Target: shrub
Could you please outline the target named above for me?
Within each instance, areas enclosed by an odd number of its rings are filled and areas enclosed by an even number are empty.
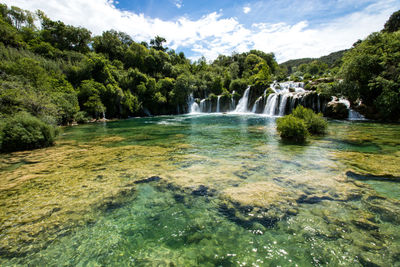
[[[306,125],[308,130],[311,134],[323,134],[326,132],[327,126],[327,121],[323,118],[321,113],[313,115],[309,121],[306,121]]]
[[[54,142],[56,134],[54,127],[45,123],[39,119],[25,112],[22,112],[15,115],[14,117],[7,119],[5,124],[2,130],[2,141],[1,150],[5,152],[10,152],[14,151],[27,150],[51,146]]]
[[[277,120],[277,129],[280,134],[281,138],[287,140],[298,142],[303,142],[307,139],[308,133],[307,128],[305,123],[304,120],[303,120],[292,115],[287,115]]]
[[[306,126],[308,131],[312,134],[321,134],[325,133],[327,126],[327,121],[323,118],[321,113],[317,114],[312,110],[299,105],[292,111],[292,115],[295,117],[303,120]]]
[[[91,119],[87,113],[83,111],[80,111],[76,113],[75,117],[75,121],[79,124],[81,124],[88,123]]]
[[[208,97],[208,99],[213,100],[215,100],[219,97],[213,93],[210,93]]]

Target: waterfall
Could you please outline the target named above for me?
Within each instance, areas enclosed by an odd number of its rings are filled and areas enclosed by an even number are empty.
[[[152,116],[152,115],[149,110],[145,107],[143,107],[143,111],[146,115],[147,116]]]
[[[192,94],[190,94],[188,98],[188,101],[189,113],[198,113],[200,112],[200,108],[198,104],[195,102]]]
[[[366,120],[366,119],[363,115],[358,112],[354,110],[349,106],[351,106],[349,100],[345,99],[346,98],[341,98],[337,99],[336,97],[333,97],[333,101],[338,101],[336,102],[343,103],[347,107],[349,111],[348,120]]]
[[[200,102],[200,112],[205,112],[205,99],[202,99]]]
[[[290,93],[286,93],[282,95],[281,94],[281,99],[279,107],[279,116],[284,116],[285,114],[286,106],[288,97],[292,95]]]
[[[254,104],[251,112],[254,113],[256,113],[257,109],[259,105],[259,103],[262,99],[262,97],[259,97],[255,102]]]
[[[278,94],[274,93],[268,96],[267,103],[264,110],[264,114],[271,115],[269,116],[273,116],[275,115],[275,111],[278,103],[277,102]]]
[[[358,112],[350,108],[349,111],[348,120],[366,120],[365,117]]]
[[[267,99],[266,104],[264,108],[264,112],[262,113],[267,114],[268,114],[267,111],[269,109],[270,101],[271,103],[271,98],[272,98],[274,94],[270,94]]]
[[[221,96],[220,94],[217,98],[217,107],[216,112],[219,113],[220,111],[220,100]]]
[[[190,107],[189,113],[200,113],[201,111],[199,105],[195,102],[194,101]]]
[[[209,113],[213,112],[220,113],[228,110],[234,113],[262,113],[271,116],[283,116],[286,114],[291,112],[296,106],[301,105],[307,108],[311,108],[316,112],[324,111],[327,102],[325,98],[321,98],[318,94],[303,89],[304,84],[297,82],[284,82],[280,83],[274,82],[255,101],[253,105],[249,107],[249,102],[254,100],[256,96],[252,95],[253,91],[250,92],[250,86],[245,90],[240,100],[236,103],[234,96],[236,91],[233,91],[231,99],[226,101],[222,97],[222,95],[217,96],[217,99],[204,98],[200,102],[196,102],[192,94],[188,96],[187,102],[187,106],[178,106],[177,109],[180,114],[180,110],[191,113]],[[363,119],[362,115],[351,109],[348,100],[335,98],[336,100],[346,105],[349,109],[349,119]],[[272,89],[273,93],[266,97],[267,92]]]
[[[234,110],[235,109],[235,105],[234,94],[237,92],[234,91],[232,92],[231,103],[231,110]]]
[[[233,111],[239,113],[243,113],[248,112],[247,108],[248,104],[248,100],[250,88],[249,86],[245,91],[243,97],[240,99],[238,104],[235,110]]]
[[[298,99],[299,95],[294,95],[291,100],[290,111],[291,111],[295,108],[297,99]]]

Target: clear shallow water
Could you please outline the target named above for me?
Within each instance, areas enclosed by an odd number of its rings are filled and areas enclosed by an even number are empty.
[[[291,145],[282,143],[276,133],[274,118],[250,115],[199,115],[144,118],[67,128],[56,147],[32,154],[10,155],[0,165],[3,177],[11,177],[9,183],[15,182],[13,177],[24,177],[29,173],[35,173],[34,180],[23,181],[10,188],[3,185],[2,210],[2,256],[0,260],[1,265],[65,265],[198,266],[312,266],[327,265],[358,266],[370,264],[387,265],[399,265],[400,245],[398,207],[399,183],[368,180],[358,181],[345,174],[350,171],[362,177],[370,175],[399,177],[399,154],[400,126],[392,125],[331,121],[327,136],[314,138],[306,145]],[[133,182],[155,175],[161,177],[160,181],[137,184]],[[22,255],[7,253],[7,243],[27,253]],[[33,195],[39,200],[24,206],[23,196]],[[29,232],[35,239],[21,239],[18,234]],[[13,243],[5,240],[13,235]],[[40,215],[49,206],[51,211]],[[22,223],[17,216],[27,218]],[[56,186],[62,182],[62,189]]]

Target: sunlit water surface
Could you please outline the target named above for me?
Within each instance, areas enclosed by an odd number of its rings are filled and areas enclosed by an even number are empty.
[[[40,184],[41,179],[48,181],[46,186],[23,181],[9,187],[4,186],[1,199],[2,225],[0,239],[2,245],[0,264],[4,266],[16,265],[85,266],[325,266],[400,265],[400,221],[399,214],[400,184],[395,181],[400,176],[399,166],[400,125],[330,121],[328,134],[322,137],[313,137],[304,145],[282,143],[276,132],[275,118],[250,115],[220,115],[171,116],[140,118],[66,128],[55,148],[44,150],[36,162],[27,159],[28,154],[7,155],[1,166],[3,180],[14,175],[18,178],[28,174],[34,166],[47,163],[55,168],[48,174],[41,169],[33,180]],[[105,197],[119,193],[125,186],[130,186],[130,192],[118,195],[118,204],[95,206]],[[51,215],[30,219],[33,210],[45,209],[51,201]],[[22,200],[13,199],[14,195],[23,196],[31,193],[38,201],[25,206]],[[68,148],[68,153],[58,167],[51,160]],[[21,234],[30,231],[35,238],[22,240]],[[69,185],[72,191],[79,189],[84,192],[69,196]],[[153,176],[157,178],[149,182],[133,183]],[[57,198],[69,197],[57,203],[47,195]],[[26,221],[20,222],[18,216],[27,217]],[[55,189],[61,182],[63,189]],[[71,225],[66,232],[64,225]]]

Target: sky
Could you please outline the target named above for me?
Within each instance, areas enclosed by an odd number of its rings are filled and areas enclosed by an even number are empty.
[[[356,40],[366,38],[370,33],[381,30],[392,13],[400,9],[400,0],[251,0],[247,1],[229,0],[198,0],[194,1],[182,0],[130,0],[0,0],[9,6],[17,6],[31,11],[42,10],[53,20],[60,20],[67,24],[88,28],[94,35],[100,35],[104,31],[112,29],[127,33],[137,42],[148,41],[158,35],[164,37],[167,41],[166,46],[178,52],[184,52],[186,56],[192,60],[196,60],[203,56],[208,60],[214,60],[219,54],[230,55],[234,52],[240,53],[255,49],[274,53],[279,63],[292,59],[308,57],[319,57],[340,50],[350,48]]]

